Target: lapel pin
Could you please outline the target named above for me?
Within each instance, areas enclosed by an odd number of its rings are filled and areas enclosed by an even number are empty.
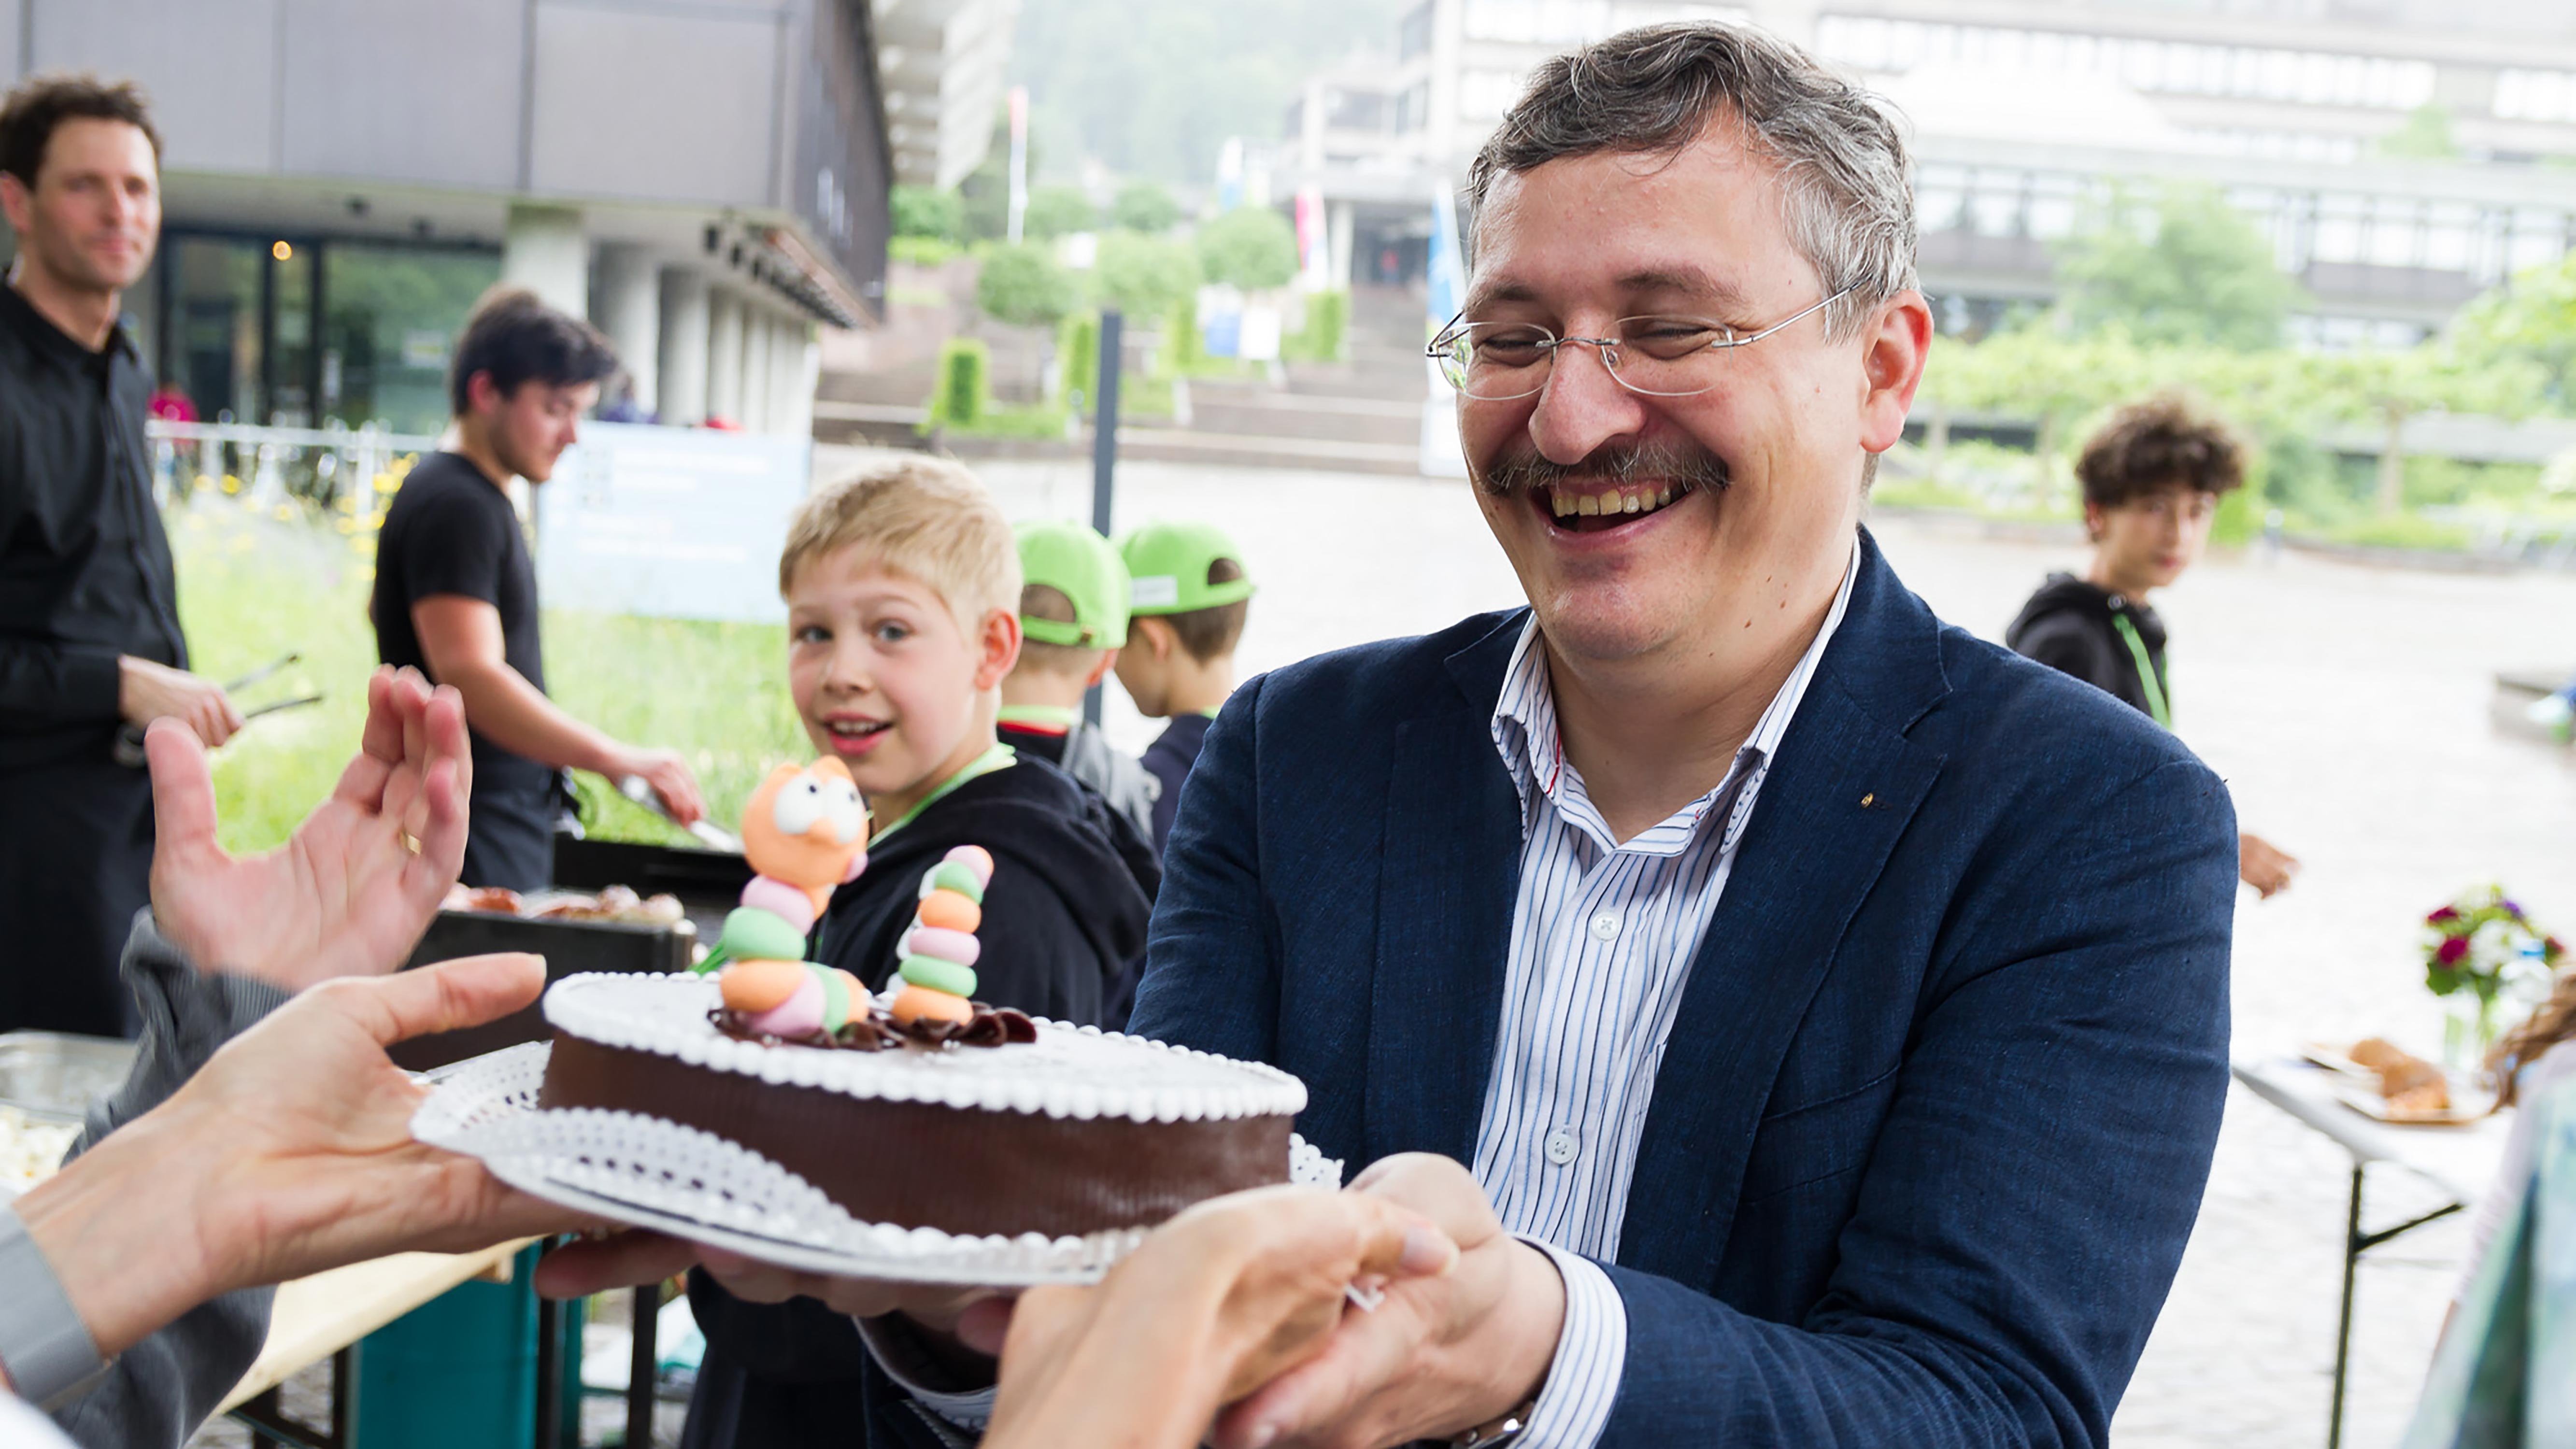
[[[1875,799],[1874,792],[1864,794],[1859,803],[1861,808],[1866,809],[1871,807]]]

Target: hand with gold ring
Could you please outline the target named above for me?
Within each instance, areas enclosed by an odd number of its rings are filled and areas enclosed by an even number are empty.
[[[362,746],[331,795],[308,816],[285,845],[261,855],[236,859],[217,843],[214,789],[204,747],[189,730],[171,721],[156,722],[147,734],[158,838],[151,878],[154,919],[164,935],[202,969],[250,976],[292,991],[332,977],[383,974],[401,966],[457,878],[464,850],[471,769],[461,698],[450,686],[433,689],[417,671],[381,668],[370,681]]]

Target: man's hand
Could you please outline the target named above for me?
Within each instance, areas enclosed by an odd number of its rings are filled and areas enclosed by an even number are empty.
[[[2261,898],[2268,899],[2288,888],[2301,868],[2299,860],[2252,833],[2240,833],[2240,877],[2243,882],[2257,890]]]
[[[646,781],[675,820],[685,826],[705,817],[705,808],[698,784],[682,756],[674,750],[637,748],[622,751],[616,762],[614,773],[618,776],[638,776]]]
[[[384,974],[402,965],[462,868],[471,767],[461,702],[453,689],[432,690],[416,672],[387,669],[372,677],[361,752],[349,764],[332,796],[313,810],[286,845],[260,856],[236,860],[217,844],[215,798],[206,756],[195,735],[174,725],[157,726],[147,734],[158,838],[150,880],[155,922],[166,936],[202,969],[247,975],[292,991],[335,976]]]
[[[1335,1327],[1364,1313],[1345,1304],[1350,1284],[1445,1274],[1458,1262],[1458,1249],[1439,1229],[1386,1197],[1279,1186],[1199,1203],[1162,1226],[1097,1286],[1032,1288],[1010,1306],[997,1299],[968,1315],[967,1337],[1001,1353],[1001,1388],[984,1449],[1066,1444],[1128,1445],[1143,1449],[1181,1449],[1198,1444],[1220,1407],[1321,1352]],[[996,1341],[1007,1308],[1007,1339]]]
[[[1468,1170],[1447,1157],[1407,1153],[1382,1160],[1363,1172],[1348,1191],[1379,1196],[1424,1216],[1456,1243],[1461,1257],[1446,1275],[1393,1283],[1377,1312],[1346,1314],[1319,1354],[1270,1383],[1220,1416],[1210,1441],[1220,1449],[1291,1445],[1359,1449],[1456,1434],[1503,1416],[1535,1396],[1551,1364],[1563,1326],[1566,1299],[1561,1276],[1543,1253],[1506,1234]]]
[[[119,656],[119,713],[124,720],[138,727],[147,727],[157,719],[171,718],[186,726],[207,749],[220,746],[241,728],[244,720],[219,684],[194,674],[134,656]]]
[[[171,1100],[116,1132],[18,1201],[18,1211],[104,1353],[119,1351],[206,1298],[232,1289],[293,1278],[401,1250],[464,1251],[517,1237],[573,1230],[581,1216],[503,1186],[477,1160],[415,1142],[408,1123],[425,1092],[386,1056],[385,1046],[408,1037],[493,1021],[533,1001],[545,983],[539,957],[469,957],[378,980],[339,980],[309,990],[221,1049]]]

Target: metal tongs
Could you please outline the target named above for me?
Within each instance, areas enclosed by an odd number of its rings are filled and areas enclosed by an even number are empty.
[[[675,824],[677,820],[648,782],[641,775],[627,775],[614,782],[621,795]],[[682,827],[704,844],[720,852],[739,855],[745,850],[741,838],[702,818]]]
[[[143,728],[129,723],[121,726],[113,750],[113,757],[118,764],[130,767],[142,767],[146,762]],[[291,652],[222,686],[227,695],[243,690],[301,662],[300,652]],[[257,706],[242,713],[244,726],[258,717],[320,703],[326,697],[318,692]]]

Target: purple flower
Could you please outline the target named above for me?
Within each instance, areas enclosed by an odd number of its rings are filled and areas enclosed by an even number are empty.
[[[2465,937],[2448,937],[2442,941],[2436,952],[2436,961],[2445,968],[2456,967],[2460,960],[2468,954],[2469,944]]]
[[[2522,918],[2523,912],[2519,905],[2511,899],[2500,899],[2499,904],[2501,909],[2516,919]]]

